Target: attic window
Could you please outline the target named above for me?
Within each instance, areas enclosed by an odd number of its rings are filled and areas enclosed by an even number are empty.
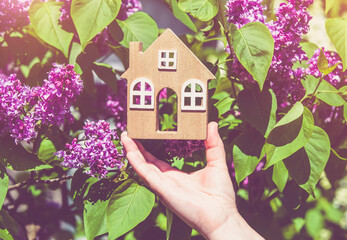
[[[159,51],[158,62],[158,69],[167,70],[176,70],[177,56],[177,51],[175,50],[161,50]]]

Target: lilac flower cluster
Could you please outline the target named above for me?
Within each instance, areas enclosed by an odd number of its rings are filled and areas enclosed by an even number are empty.
[[[34,95],[31,88],[22,84],[14,73],[8,77],[4,76],[0,76],[0,135],[5,135],[8,131],[11,137],[15,138],[17,144],[21,140],[28,141],[36,136],[35,127],[36,123],[34,115],[31,111],[32,107],[33,107],[32,100],[34,100]]]
[[[176,156],[180,158],[192,157],[192,153],[201,150],[205,149],[205,145],[204,141],[200,140],[165,140],[164,143],[165,149],[169,160]]]
[[[142,5],[140,1],[138,0],[122,0],[122,4],[118,15],[117,18],[121,20],[125,20],[126,19],[131,15],[136,12],[142,10]]]
[[[230,23],[234,23],[238,28],[240,28],[244,25],[250,22],[258,22],[265,23],[267,17],[263,15],[263,11],[265,11],[266,7],[262,5],[261,6],[262,0],[231,0],[226,3],[226,13],[227,19]]]
[[[29,24],[29,18],[28,11],[31,1],[32,0],[3,0],[1,1],[0,2],[0,33],[6,32],[6,31],[22,27]]]
[[[1,128],[0,133],[2,135],[8,133],[15,139],[16,143],[23,140],[28,142],[37,136],[36,127],[39,123],[46,125],[62,125],[65,119],[72,120],[70,109],[72,104],[75,100],[76,96],[80,94],[83,88],[82,82],[74,71],[71,64],[66,66],[55,66],[49,73],[48,80],[45,81],[42,87],[40,86],[31,88],[21,83],[13,73],[10,77],[0,76],[0,124]]]
[[[63,2],[63,4],[61,8],[60,9],[61,15],[59,20],[61,23],[69,21],[71,21],[71,16],[70,12],[72,0],[59,0],[59,2]]]
[[[115,141],[119,140],[115,130],[110,129],[109,123],[102,120],[95,122],[87,120],[84,127],[84,138],[80,140],[74,139],[70,144],[66,144],[66,150],[58,151],[55,155],[59,158],[63,158],[62,166],[72,168],[77,168],[88,167],[86,173],[94,177],[105,178],[110,169],[119,169],[123,168],[124,156],[123,152],[119,152],[114,142]]]
[[[266,24],[273,36],[275,45],[273,59],[269,70],[268,77],[270,84],[278,98],[279,106],[285,107],[301,96],[301,87],[300,80],[303,75],[302,69],[293,70],[294,63],[308,60],[306,55],[299,44],[303,35],[307,33],[309,29],[308,24],[312,17],[308,13],[307,8],[314,2],[311,0],[289,0],[288,3],[281,3],[275,13],[276,17],[275,21],[266,22],[266,17],[262,15],[265,7],[261,5],[262,0],[231,0],[226,3],[228,21],[235,24],[238,28],[249,22],[260,22]],[[251,75],[245,69],[237,59],[235,55],[232,64],[233,76],[244,81],[254,81]],[[228,48],[225,50],[230,53],[230,49]]]
[[[36,87],[34,91],[40,99],[37,104],[35,109],[35,113],[37,117],[41,119],[42,123],[48,125],[50,124],[55,125],[59,125],[63,124],[66,118],[69,122],[73,122],[73,117],[70,111],[71,104],[76,101],[76,97],[82,92],[83,88],[83,83],[78,74],[74,70],[74,65],[68,65],[66,66],[56,66],[50,71],[48,76],[48,80],[44,80],[44,83],[42,87]]]
[[[103,118],[113,118],[115,122],[116,128],[121,131],[124,131],[126,128],[127,114],[126,109],[127,111],[127,94],[126,96],[127,91],[126,80],[118,80],[118,92],[116,95],[109,87],[108,89],[107,85],[101,84],[96,85],[98,92],[98,108],[103,110]]]
[[[270,21],[267,25],[273,36],[275,44],[273,60],[271,64],[271,71],[279,74],[287,79],[293,79],[296,75],[292,68],[294,63],[299,61],[308,60],[306,55],[299,44],[302,39],[302,36],[306,34],[309,30],[309,22],[312,18],[307,11],[307,7],[313,3],[313,0],[289,0],[288,3],[281,3],[276,12],[276,21]],[[297,79],[303,77],[299,75]]]

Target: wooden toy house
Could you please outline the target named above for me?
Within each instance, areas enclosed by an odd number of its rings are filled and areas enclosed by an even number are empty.
[[[136,139],[193,139],[198,140],[206,139],[207,128],[208,86],[208,80],[216,78],[176,35],[170,29],[166,29],[148,48],[144,53],[142,50],[142,42],[131,42],[129,52],[129,67],[123,74],[121,78],[127,79],[127,131],[129,136]],[[159,131],[158,94],[165,88],[171,88],[177,95],[177,131]]]

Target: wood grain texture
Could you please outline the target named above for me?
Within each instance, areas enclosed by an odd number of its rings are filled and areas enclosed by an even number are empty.
[[[207,136],[207,126],[208,116],[207,109],[200,111],[181,111],[181,101],[182,87],[186,81],[193,79],[200,80],[205,86],[205,99],[208,100],[208,80],[216,78],[170,29],[166,29],[158,38],[145,52],[142,52],[142,43],[134,42],[130,42],[129,61],[129,68],[121,77],[127,79],[128,106],[127,107],[127,131],[129,136],[135,139],[159,139],[204,140]],[[177,131],[159,131],[158,102],[158,95],[163,88],[171,88],[177,95]],[[130,86],[137,78],[147,78],[153,83],[154,89],[154,109],[136,109],[130,108]],[[176,70],[160,70],[158,67],[158,54],[160,50],[169,50],[176,51]]]

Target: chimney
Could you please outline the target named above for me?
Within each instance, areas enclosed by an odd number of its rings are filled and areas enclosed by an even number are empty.
[[[129,45],[129,67],[133,66],[134,67],[133,65],[136,64],[136,59],[138,59],[139,53],[142,53],[142,42],[130,42]]]

